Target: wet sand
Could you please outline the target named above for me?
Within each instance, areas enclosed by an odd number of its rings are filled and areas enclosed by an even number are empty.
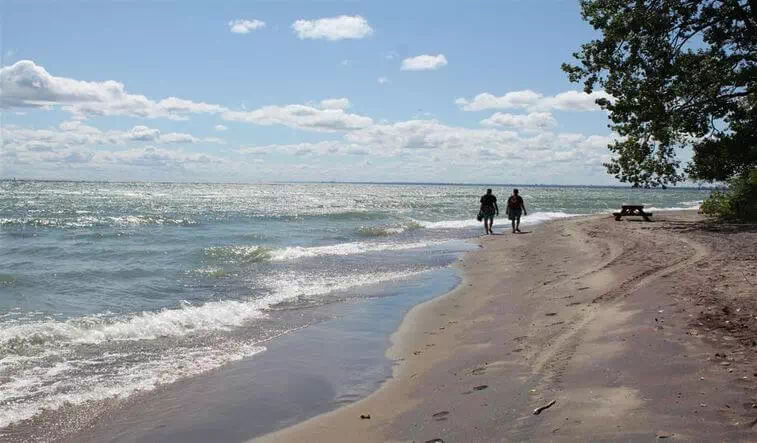
[[[592,217],[563,220],[535,226],[529,234],[481,237],[482,249],[465,255],[459,264],[464,280],[454,291],[411,309],[394,335],[387,355],[395,362],[392,379],[365,399],[259,439],[263,441],[434,441],[593,440],[646,441],[657,438],[688,440],[755,440],[757,416],[757,285],[757,227],[711,224],[692,211],[657,213],[652,223],[643,223],[630,218],[617,223],[610,217]],[[536,416],[534,409],[554,403]]]

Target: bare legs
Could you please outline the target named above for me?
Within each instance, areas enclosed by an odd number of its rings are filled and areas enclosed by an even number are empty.
[[[491,228],[493,224],[493,218],[485,217],[484,220],[485,234],[491,234],[492,232]]]

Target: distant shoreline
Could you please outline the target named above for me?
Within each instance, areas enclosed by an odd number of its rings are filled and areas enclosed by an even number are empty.
[[[312,184],[357,185],[417,186],[453,186],[476,187],[527,187],[550,188],[585,188],[608,189],[624,189],[644,191],[696,190],[710,190],[723,189],[724,185],[698,186],[672,186],[665,188],[635,188],[629,185],[602,185],[582,184],[570,185],[548,184],[502,183],[466,183],[444,182],[387,182],[353,181],[273,181],[251,182],[225,182],[203,181],[142,181],[94,180],[48,179],[26,178],[11,178],[0,178],[0,182],[9,182],[80,183],[134,184],[194,184],[217,185],[281,185]]]

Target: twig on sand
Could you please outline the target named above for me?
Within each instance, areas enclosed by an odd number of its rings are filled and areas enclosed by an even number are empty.
[[[750,285],[754,285],[754,282],[753,284],[742,270],[741,272],[744,278]]]
[[[552,400],[551,402],[543,406],[536,408],[533,412],[534,415],[538,415],[543,411],[549,408],[555,404],[556,402],[556,400]]]

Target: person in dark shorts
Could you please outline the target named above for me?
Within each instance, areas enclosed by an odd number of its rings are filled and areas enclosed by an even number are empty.
[[[518,189],[514,189],[512,195],[508,198],[506,211],[509,219],[511,220],[512,226],[512,233],[520,232],[519,227],[521,215],[528,215],[522,197],[520,197]]]
[[[494,217],[495,215],[499,215],[496,196],[492,195],[492,189],[487,189],[486,194],[481,197],[480,202],[481,203],[480,210],[483,216],[484,225],[486,234],[493,234],[492,229]]]

